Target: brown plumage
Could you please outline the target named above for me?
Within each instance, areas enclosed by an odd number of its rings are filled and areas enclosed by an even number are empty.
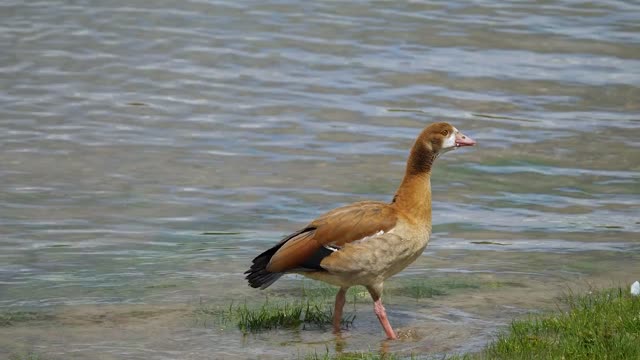
[[[402,270],[417,258],[427,245],[431,230],[431,194],[430,175],[433,162],[440,154],[462,146],[473,146],[475,142],[447,123],[436,123],[426,127],[420,134],[412,147],[404,177],[391,203],[368,201],[355,203],[332,210],[316,219],[300,230],[286,237],[276,245],[256,257],[251,267],[246,273],[250,286],[263,289],[269,286],[285,273],[298,273],[314,279],[321,280],[340,287],[336,300],[333,323],[335,332],[340,331],[340,323],[346,291],[350,286],[361,285],[366,286],[374,301],[374,311],[389,338],[395,340],[396,336],[388,321],[381,299],[384,280]]]

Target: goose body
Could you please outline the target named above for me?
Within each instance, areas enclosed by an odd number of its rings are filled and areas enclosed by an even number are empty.
[[[257,256],[246,274],[249,285],[256,288],[265,289],[286,273],[296,273],[340,287],[336,298],[333,325],[336,332],[340,331],[340,324],[347,288],[356,285],[364,285],[374,300],[374,310],[388,338],[393,339],[398,338],[388,321],[381,299],[384,281],[404,269],[421,255],[428,243],[431,231],[431,171],[434,160],[441,154],[459,147],[475,145],[475,141],[459,132],[456,128],[447,123],[436,123],[428,126],[420,133],[411,150],[404,177],[391,203],[368,201],[359,202],[334,209],[322,215],[298,231],[291,234],[269,249]]]

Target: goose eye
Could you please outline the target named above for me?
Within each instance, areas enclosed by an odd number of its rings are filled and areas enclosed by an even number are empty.
[[[449,133],[449,131],[447,130],[443,130],[442,133],[443,136],[447,136]]]

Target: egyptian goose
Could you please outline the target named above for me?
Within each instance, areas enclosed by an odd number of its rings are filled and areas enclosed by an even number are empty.
[[[428,126],[420,133],[411,150],[404,177],[391,203],[371,201],[358,202],[329,211],[299,230],[287,236],[276,245],[254,258],[252,266],[245,273],[250,286],[264,290],[286,273],[296,273],[340,287],[335,300],[335,309],[333,317],[333,328],[336,333],[340,332],[342,312],[348,287],[356,285],[364,285],[374,301],[374,311],[389,339],[398,339],[389,322],[381,300],[384,280],[401,271],[420,256],[428,243],[432,227],[431,187],[430,178],[433,162],[440,154],[461,147],[475,145],[475,141],[447,123],[435,123]]]

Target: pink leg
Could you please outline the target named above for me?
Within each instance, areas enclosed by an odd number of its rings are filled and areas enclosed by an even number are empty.
[[[388,320],[385,309],[380,298],[374,302],[374,311],[380,322],[386,334],[389,339],[393,340],[398,339]]]
[[[383,283],[378,283],[378,284],[367,286],[367,290],[368,290],[371,296],[374,301],[374,311],[380,322],[386,334],[389,339],[393,340],[398,339],[388,320],[385,309],[382,303],[381,298],[383,287]]]
[[[341,321],[343,310],[344,305],[346,301],[346,294],[347,288],[340,288],[336,296],[334,312],[333,317],[333,326],[335,334],[341,332]]]

